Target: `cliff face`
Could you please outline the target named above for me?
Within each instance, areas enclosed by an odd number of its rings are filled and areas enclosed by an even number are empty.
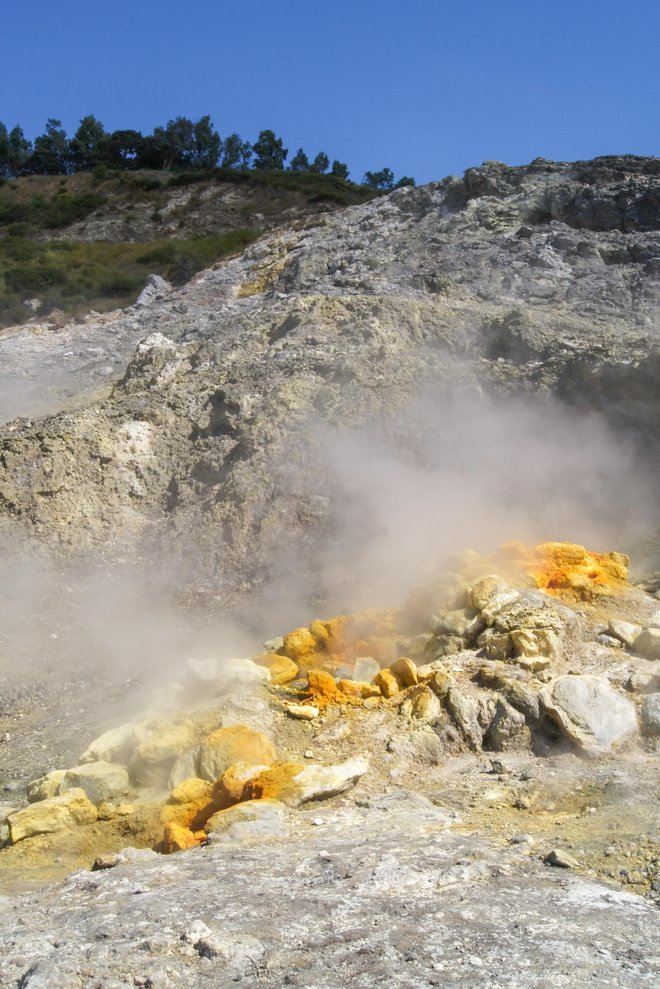
[[[32,415],[5,425],[0,441],[0,507],[5,525],[69,547],[126,551],[127,546],[165,544],[174,555],[195,555],[195,578],[230,600],[259,580],[278,558],[313,576],[319,538],[338,535],[348,497],[336,461],[336,436],[373,422],[402,460],[420,463],[447,458],[452,432],[469,445],[481,434],[478,457],[498,444],[476,424],[491,421],[494,395],[531,396],[524,410],[504,416],[504,430],[514,436],[521,420],[532,421],[533,447],[541,448],[549,416],[571,445],[589,413],[596,411],[630,451],[658,443],[659,406],[657,310],[660,297],[660,160],[622,157],[569,164],[539,160],[519,169],[492,162],[436,184],[407,190],[332,215],[310,218],[267,234],[243,253],[151,303],[51,330],[43,326],[10,333],[0,342],[0,372],[4,381],[5,417]],[[444,446],[429,453],[428,432],[444,436]],[[563,408],[543,404],[548,394],[558,397]],[[423,395],[423,412],[409,412]],[[518,458],[516,484],[526,471]]]

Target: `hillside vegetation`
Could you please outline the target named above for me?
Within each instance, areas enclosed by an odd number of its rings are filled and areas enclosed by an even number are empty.
[[[366,201],[379,193],[375,190],[332,175],[307,172],[215,169],[203,171],[97,171],[61,176],[32,175],[0,182],[0,328],[58,312],[65,314],[125,307],[134,302],[150,272],[158,274],[177,285],[183,283],[197,271],[239,250],[265,230],[291,220]]]

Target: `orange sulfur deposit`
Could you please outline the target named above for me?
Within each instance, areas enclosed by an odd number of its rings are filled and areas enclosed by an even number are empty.
[[[291,660],[304,672],[311,670],[323,670],[334,672],[339,666],[354,663],[358,656],[371,656],[384,665],[396,658],[396,648],[393,641],[397,613],[395,609],[371,609],[360,613],[348,615],[340,615],[325,621],[315,620],[306,628],[298,628],[286,635],[280,652]]]
[[[629,558],[622,553],[614,552],[602,554],[590,552],[582,546],[570,543],[548,542],[530,548],[520,544],[510,544],[501,548],[493,559],[504,572],[515,572],[531,580],[536,587],[556,596],[588,601],[595,597],[614,594],[623,590],[627,583]]]

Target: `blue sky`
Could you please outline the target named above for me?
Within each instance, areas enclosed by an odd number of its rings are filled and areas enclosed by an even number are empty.
[[[320,149],[348,164],[356,180],[368,169],[392,168],[397,175],[414,175],[418,182],[436,179],[491,158],[518,165],[538,156],[563,160],[613,153],[660,154],[660,2],[656,0],[489,0],[410,0],[406,2],[286,0],[193,0],[189,5],[171,0],[60,0],[27,0],[4,6],[0,55],[0,119],[10,127],[19,122],[31,138],[42,132],[47,116],[59,117],[71,134],[82,116],[92,112],[110,129],[129,127],[147,132],[178,114],[197,118],[208,112],[222,135],[235,130],[251,141],[267,126],[282,136],[292,155],[300,145],[313,156]]]

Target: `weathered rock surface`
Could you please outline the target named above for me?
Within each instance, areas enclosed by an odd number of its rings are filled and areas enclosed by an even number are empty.
[[[59,792],[63,794],[73,789],[79,789],[83,790],[91,802],[98,805],[105,801],[113,800],[126,794],[129,787],[129,778],[127,770],[123,766],[101,761],[96,761],[73,768],[66,772],[60,783]]]
[[[623,744],[635,736],[638,730],[635,707],[632,702],[615,691],[606,678],[589,675],[566,675],[557,679],[541,690],[540,696],[546,711],[556,722],[564,734],[585,752],[593,755],[609,751],[613,747]]]
[[[219,842],[166,859],[142,852],[124,858],[113,868],[94,873],[80,871],[63,883],[13,901],[0,899],[0,938],[3,948],[0,987],[67,986],[146,984],[199,989],[242,981],[266,989],[286,984],[330,989],[338,984],[432,987],[438,980],[451,989],[488,982],[509,989],[614,985],[627,989],[656,989],[660,973],[658,909],[634,895],[581,877],[570,870],[545,868],[518,844],[494,850],[481,840],[448,834],[429,801],[399,793],[373,800],[362,809],[345,805],[324,827],[298,827],[292,836],[254,841]],[[57,916],[57,946],[53,946],[53,917]]]
[[[15,843],[35,835],[55,833],[83,824],[93,822],[97,817],[97,810],[82,789],[71,789],[67,793],[46,799],[17,811],[8,818],[11,840]]]
[[[621,157],[569,164],[538,160],[520,169],[492,163],[420,189],[404,189],[356,208],[278,230],[155,303],[65,326],[48,339],[26,327],[0,341],[0,375],[5,383],[6,418],[48,409],[50,416],[5,429],[0,437],[0,514],[12,525],[60,546],[102,548],[110,554],[137,541],[166,551],[173,537],[195,557],[195,587],[204,586],[227,603],[264,580],[285,544],[301,587],[319,588],[319,544],[343,514],[343,493],[328,474],[328,448],[310,421],[342,429],[373,418],[414,457],[404,412],[411,398],[428,388],[469,387],[475,414],[488,415],[488,392],[553,393],[568,403],[595,409],[633,441],[657,442],[659,350],[654,328],[658,301],[658,171],[656,159]],[[63,395],[84,395],[72,408],[58,412]],[[305,481],[292,487],[285,479],[295,474]]]
[[[200,749],[199,758],[199,770],[201,778],[214,782],[234,763],[245,763],[255,765],[269,765],[276,757],[275,749],[269,739],[263,734],[243,725],[236,725],[219,729],[210,735]]]
[[[653,660],[660,660],[660,628],[650,627],[641,632],[634,640],[632,646],[633,650],[646,658]]]

